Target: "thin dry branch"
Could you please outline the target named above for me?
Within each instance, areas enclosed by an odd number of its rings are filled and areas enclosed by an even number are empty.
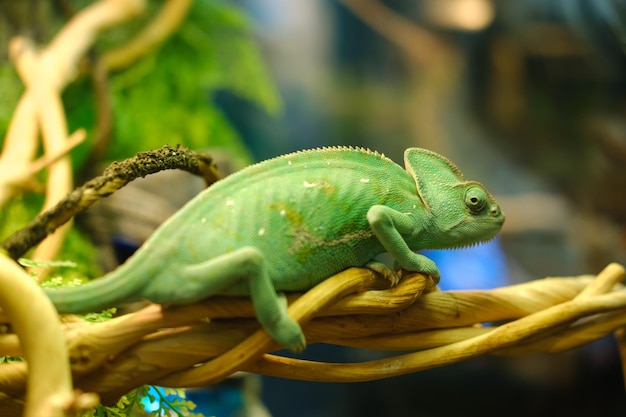
[[[74,148],[84,141],[86,133],[81,129],[69,136],[67,141],[63,148],[59,149],[57,153],[45,155],[35,160],[29,165],[17,167],[8,174],[3,180],[8,187],[13,186],[17,187],[28,182],[32,178],[40,171],[65,156]]]
[[[167,145],[157,150],[138,153],[137,155],[124,161],[111,164],[101,175],[89,181],[67,195],[53,207],[37,216],[29,225],[10,236],[2,243],[2,247],[12,259],[17,259],[47,236],[98,200],[111,194],[134,179],[165,170],[170,169],[181,169],[203,177],[208,184],[215,182],[219,178],[217,170],[209,156],[192,151],[180,145],[175,148]]]
[[[399,105],[400,112],[404,108],[405,121],[407,124],[409,135],[425,147],[447,155],[452,155],[454,150],[450,145],[450,141],[445,124],[441,119],[442,115],[450,113],[450,102],[458,100],[459,82],[465,65],[459,48],[447,35],[432,28],[421,24],[396,11],[381,0],[339,0],[343,5],[372,29],[401,50],[405,55],[414,73],[413,81],[407,94],[409,99],[405,106]]]
[[[144,56],[152,52],[168,37],[177,29],[185,18],[193,2],[192,0],[168,0],[163,5],[158,13],[148,25],[131,40],[118,48],[107,51],[101,58],[101,62],[107,70],[113,71],[125,68]]]
[[[447,53],[451,43],[445,41],[442,37],[438,36],[432,31],[424,28],[416,24],[378,0],[340,0],[341,3],[359,18],[382,36],[406,52],[417,66],[421,68],[430,68],[438,58],[438,54]]]

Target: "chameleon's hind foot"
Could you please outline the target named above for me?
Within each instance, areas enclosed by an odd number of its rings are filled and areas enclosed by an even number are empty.
[[[300,325],[292,318],[287,314],[287,304],[285,296],[281,294],[279,295],[280,313],[280,318],[274,323],[265,325],[266,330],[273,339],[291,351],[297,353],[303,351],[306,346],[306,341]]]
[[[297,353],[302,352],[306,346],[306,341],[300,326],[295,320],[289,318],[278,323],[274,332],[269,330],[271,337],[292,352]]]
[[[265,268],[265,257],[256,247],[247,246],[194,265],[190,265],[184,268],[184,280],[177,287],[185,289],[179,292],[188,298],[179,297],[178,302],[191,302],[195,300],[202,299],[241,283],[246,283],[259,321],[273,339],[290,350],[298,352],[303,350],[306,345],[305,339],[299,324],[288,315],[286,299],[283,295],[277,294]],[[172,297],[172,286],[169,282],[165,288],[159,287],[160,292]],[[155,291],[151,293],[144,292],[144,295],[149,295],[155,298],[160,294]],[[194,295],[192,300],[188,295]]]

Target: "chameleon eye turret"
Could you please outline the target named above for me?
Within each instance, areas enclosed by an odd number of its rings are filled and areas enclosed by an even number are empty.
[[[488,200],[487,193],[480,187],[476,186],[472,186],[466,191],[465,198],[465,204],[472,214],[478,214],[484,211],[488,204]]]

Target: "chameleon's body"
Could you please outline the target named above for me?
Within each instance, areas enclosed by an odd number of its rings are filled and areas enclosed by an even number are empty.
[[[127,262],[106,276],[80,287],[46,291],[61,313],[94,311],[137,299],[146,299],[159,303],[191,303],[215,294],[251,296],[260,322],[277,341],[293,350],[300,350],[306,344],[299,325],[287,315],[284,302],[275,291],[306,290],[332,275],[351,266],[365,266],[379,253],[390,252],[400,268],[427,273],[438,279],[439,274],[433,262],[412,250],[459,247],[491,239],[499,231],[504,219],[495,201],[479,183],[466,181],[456,167],[444,158],[432,152],[415,148],[408,149],[405,154],[406,171],[382,155],[368,150],[340,147],[304,151],[281,156],[249,167],[220,181],[200,194],[162,225]]]

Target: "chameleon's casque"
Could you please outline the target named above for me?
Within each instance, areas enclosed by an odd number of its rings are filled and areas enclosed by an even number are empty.
[[[306,344],[299,325],[288,316],[284,301],[275,291],[305,290],[334,274],[351,266],[365,266],[378,254],[388,252],[402,269],[426,273],[438,279],[439,273],[433,261],[413,251],[424,249],[449,248],[469,245],[494,238],[505,219],[495,200],[481,184],[466,180],[455,165],[440,155],[424,149],[410,148],[405,153],[406,170],[379,153],[359,148],[337,147],[303,151],[285,155],[253,165],[220,181],[201,193],[163,224],[129,260],[114,271],[81,287],[45,291],[62,314],[95,311],[132,300],[146,299],[159,303],[191,303],[215,294],[251,296],[259,321],[275,340],[293,350],[301,350]]]

